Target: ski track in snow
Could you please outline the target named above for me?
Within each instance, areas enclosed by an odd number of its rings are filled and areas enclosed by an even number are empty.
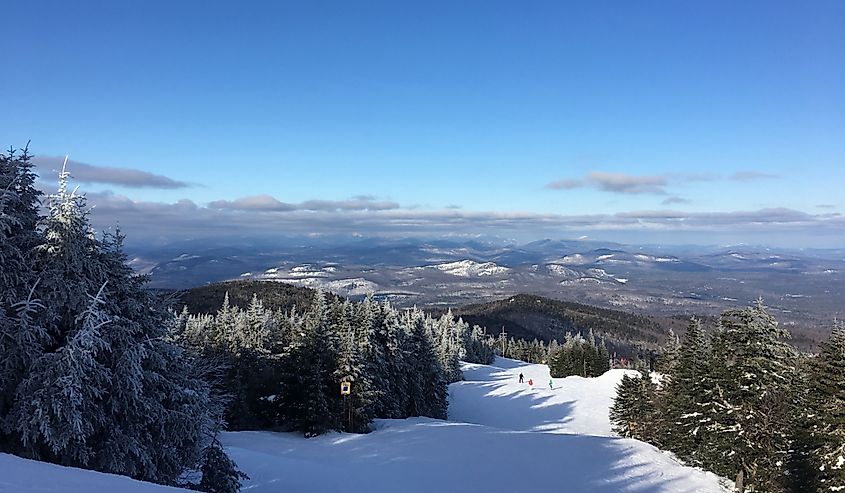
[[[554,388],[549,390],[549,367],[498,358],[493,366],[463,363],[465,381],[450,385],[449,422],[421,417],[402,420],[376,420],[373,433],[362,435],[334,433],[307,440],[294,433],[252,432],[228,432],[220,437],[230,455],[251,478],[241,490],[246,493],[295,492],[519,492],[564,491],[568,493],[722,493],[727,491],[716,475],[678,464],[671,456],[645,443],[613,436],[607,416],[617,385],[626,370],[613,370],[598,378],[587,379],[576,377],[553,380]],[[0,492],[46,493],[56,491],[124,491],[128,493],[162,493],[177,490],[116,476],[45,464],[0,454]],[[519,372],[535,385],[518,384]]]

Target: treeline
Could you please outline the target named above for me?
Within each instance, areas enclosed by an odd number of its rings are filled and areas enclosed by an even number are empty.
[[[247,308],[256,294],[265,308],[275,311],[288,311],[295,307],[307,307],[311,303],[314,293],[313,289],[280,282],[268,282],[252,280],[234,280],[198,286],[179,293],[179,304],[186,306],[191,314],[212,314],[218,311],[225,297],[228,297],[230,304],[243,309]],[[326,292],[326,298],[330,299],[337,296]]]
[[[503,342],[501,337],[496,344],[497,353],[506,355],[507,357],[531,363],[539,363],[548,364],[552,378],[562,378],[575,375],[585,377],[595,377],[603,374],[611,368],[611,359],[604,338],[596,337],[591,329],[586,337],[578,333],[567,332],[564,336],[564,342],[560,345],[555,338],[547,345],[542,341],[536,339],[529,341],[522,339],[510,339]]]
[[[40,216],[41,193],[33,186],[36,178],[26,148],[19,155],[13,151],[0,155],[0,374],[0,450],[29,458],[130,476],[141,480],[218,492],[236,491],[242,478],[215,438],[222,427],[223,400],[212,385],[214,368],[170,340],[169,331],[172,320],[166,305],[144,288],[146,278],[133,275],[122,247],[123,236],[118,232],[95,236],[90,226],[85,198],[68,189],[68,173],[61,171],[57,194],[47,198],[47,217]]]
[[[626,351],[632,345],[656,348],[662,343],[667,329],[653,318],[641,315],[572,302],[551,299],[529,294],[519,294],[505,299],[462,307],[455,313],[469,323],[490,328],[504,328],[511,336],[528,340],[536,338],[547,343],[556,338],[561,343],[560,337],[567,332],[584,334],[591,330],[604,335],[613,348]]]
[[[790,336],[758,302],[754,307],[724,312],[711,335],[707,338],[698,321],[692,320],[682,345],[670,342],[661,359],[662,374],[656,384],[645,371],[638,377],[625,376],[619,386],[617,398],[611,410],[611,418],[616,433],[646,441],[674,453],[685,462],[737,480],[737,491],[786,492],[845,491],[845,328],[837,327],[818,355],[801,355],[785,341]]]
[[[567,333],[562,345],[558,345],[556,341],[552,341],[549,346],[549,354],[548,359],[551,376],[555,378],[561,378],[573,375],[585,377],[596,377],[602,375],[610,369],[610,357],[604,339],[596,339],[591,329],[586,339],[579,334]]]
[[[399,310],[386,303],[379,303],[370,298],[356,304],[317,292],[308,306],[284,311],[269,310],[255,294],[245,310],[232,305],[226,295],[222,307],[213,315],[192,315],[185,309],[177,318],[176,340],[211,360],[224,361],[228,371],[221,390],[233,396],[226,413],[233,429],[277,429],[301,432],[311,437],[331,430],[366,432],[373,418],[401,418],[423,416],[445,419],[447,414],[447,384],[462,379],[459,360],[490,364],[494,356],[492,343],[479,327],[472,327],[448,313],[433,319],[417,309]],[[348,398],[341,395],[341,385],[344,381],[350,386]]]

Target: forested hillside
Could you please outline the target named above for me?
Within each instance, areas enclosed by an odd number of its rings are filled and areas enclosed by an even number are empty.
[[[563,343],[566,332],[577,333],[586,337],[591,330],[598,336],[603,336],[609,347],[624,354],[634,354],[637,348],[656,349],[664,341],[669,329],[658,320],[650,317],[571,302],[561,301],[528,294],[521,294],[509,298],[482,304],[472,305],[455,310],[455,314],[469,323],[486,327],[495,336],[504,327],[509,337],[528,340],[537,339],[548,343],[553,339]]]
[[[258,297],[266,309],[271,310],[288,311],[295,307],[300,309],[310,306],[314,296],[315,291],[309,288],[296,286],[287,283],[259,281],[229,281],[195,287],[179,293],[179,304],[187,306],[188,312],[192,314],[208,314],[213,313],[220,309],[224,299],[227,295],[230,305],[243,309],[248,307],[254,296]],[[327,297],[334,298],[334,294],[326,293]]]

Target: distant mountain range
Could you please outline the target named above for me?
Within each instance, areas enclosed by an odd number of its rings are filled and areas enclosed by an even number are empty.
[[[132,251],[135,269],[151,275],[151,286],[159,288],[185,288],[228,279],[275,281],[302,287],[319,288],[355,299],[371,292],[398,305],[446,308],[497,300],[524,293],[621,310],[625,312],[663,317],[712,316],[732,306],[743,306],[762,296],[775,316],[792,331],[814,340],[829,332],[834,319],[845,316],[845,250],[780,250],[745,245],[728,247],[697,247],[636,246],[590,241],[566,240],[543,240],[520,245],[498,241],[466,240],[437,240],[364,238],[345,242],[246,242],[237,246],[208,246],[198,242]]]

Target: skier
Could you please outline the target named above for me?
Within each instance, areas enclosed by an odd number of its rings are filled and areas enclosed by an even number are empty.
[[[528,382],[529,386],[533,386],[533,379],[529,379]]]
[[[519,383],[524,383],[524,377],[522,373],[520,373],[519,376]]]
[[[551,379],[550,378],[549,383],[550,390],[553,390],[553,379]]]

